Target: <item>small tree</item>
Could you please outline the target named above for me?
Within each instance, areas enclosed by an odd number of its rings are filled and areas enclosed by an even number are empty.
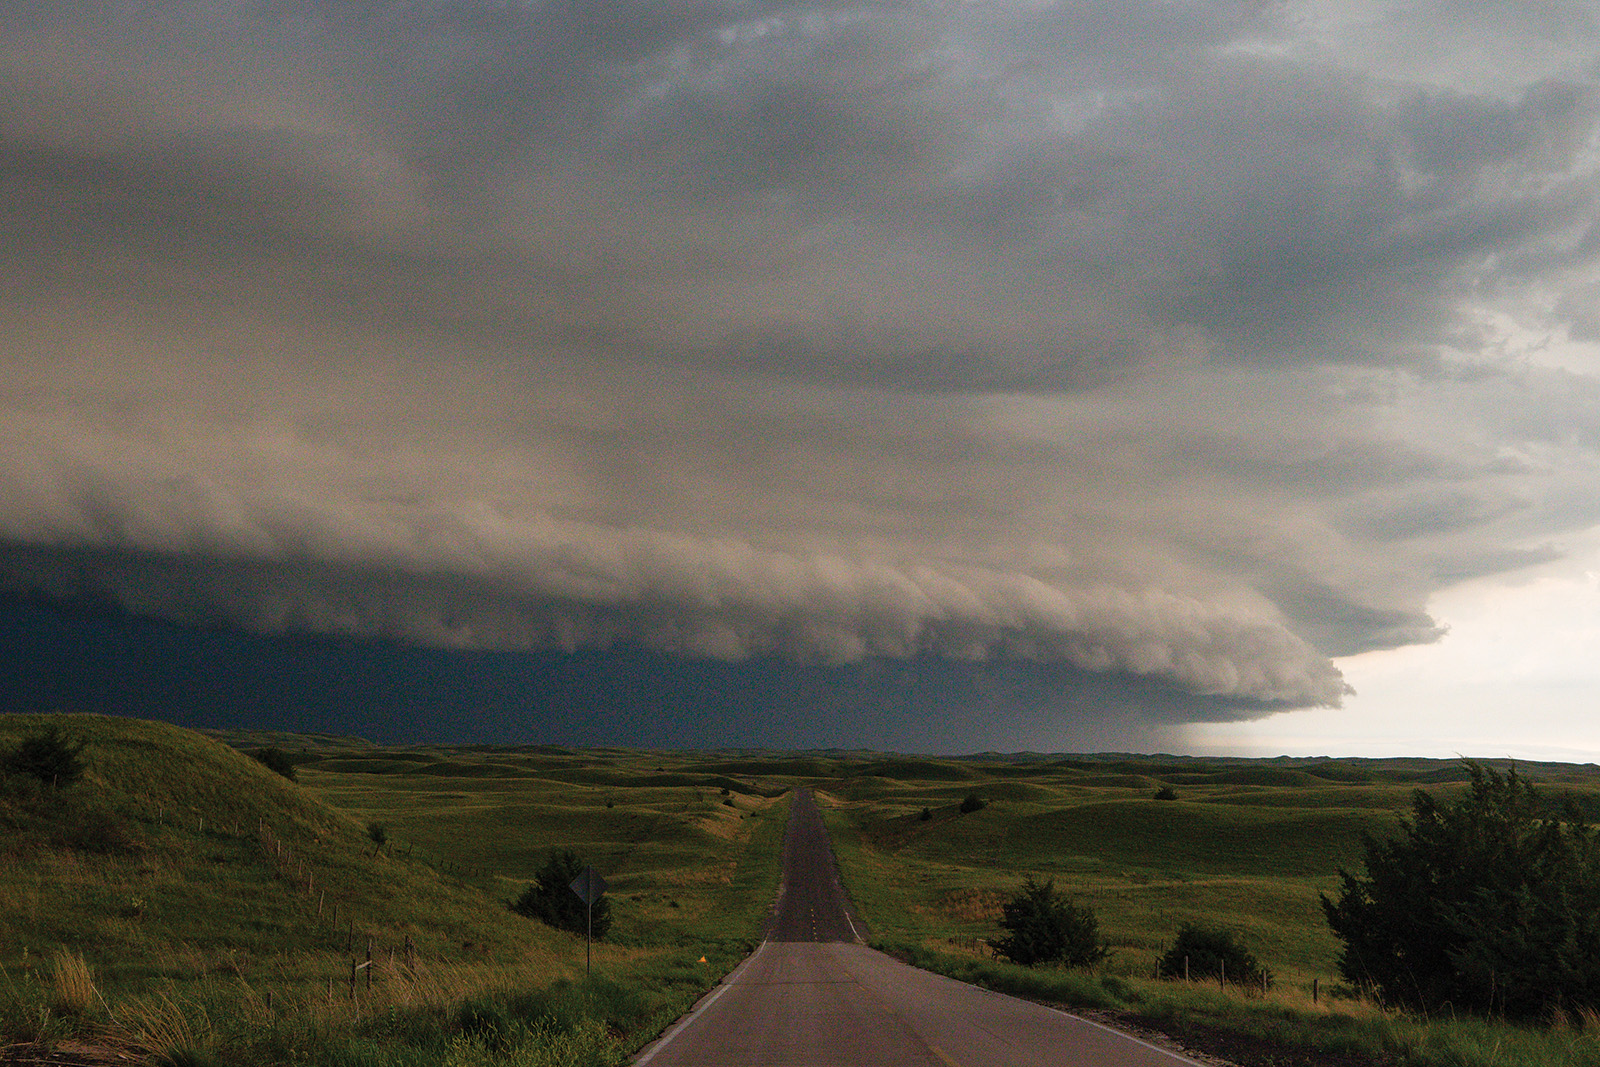
[[[552,851],[545,864],[536,871],[535,879],[509,907],[518,914],[539,920],[550,926],[583,935],[592,920],[592,936],[597,940],[603,940],[612,923],[608,898],[602,897],[593,903],[592,911],[572,890],[570,885],[583,872],[585,865],[575,853],[567,850]]]
[[[387,828],[384,824],[375,820],[369,822],[366,828],[369,839],[380,849],[388,842],[388,833]]]
[[[1055,963],[1070,967],[1093,965],[1109,953],[1099,935],[1097,918],[1091,908],[1074,904],[1057,893],[1052,879],[1039,883],[1030,876],[1016,894],[1004,904],[1000,927],[1008,933],[993,946],[997,953],[1015,962],[1028,966],[1044,963]]]
[[[959,807],[960,814],[968,814],[981,810],[986,806],[986,802],[975,792],[968,794],[963,800]]]
[[[1154,799],[1160,801],[1174,801],[1178,799],[1178,795],[1171,785],[1163,785],[1154,795]]]
[[[271,770],[291,781],[297,781],[297,773],[295,765],[291,757],[282,749],[275,746],[270,746],[254,750],[249,754],[253,758]]]
[[[1161,974],[1171,977],[1215,978],[1257,985],[1271,985],[1271,972],[1259,963],[1233,931],[1199,925],[1187,924],[1181,927],[1174,942],[1160,961]]]
[[[0,766],[7,775],[17,774],[32,777],[47,785],[64,786],[77,782],[87,770],[88,762],[82,755],[87,743],[84,739],[67,737],[53,722],[40,732],[26,736],[14,747],[0,755]]]
[[[1546,1017],[1555,1011],[1600,1010],[1600,840],[1574,807],[1557,816],[1515,770],[1504,776],[1472,762],[1469,792],[1452,803],[1442,803],[1420,789],[1413,794],[1413,811],[1397,839],[1365,839],[1365,878],[1340,869],[1341,887],[1336,899],[1321,897],[1326,919],[1343,946],[1338,965],[1345,978],[1373,991],[1387,1004],[1418,1011],[1468,1011],[1528,1020]]]

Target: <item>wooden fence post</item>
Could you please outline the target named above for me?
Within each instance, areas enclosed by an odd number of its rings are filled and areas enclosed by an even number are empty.
[[[366,952],[366,988],[370,992],[372,985],[372,939],[370,934],[367,939]]]

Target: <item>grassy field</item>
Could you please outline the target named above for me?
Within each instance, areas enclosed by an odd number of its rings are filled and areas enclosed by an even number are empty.
[[[299,782],[293,784],[219,740],[153,722],[76,716],[60,721],[88,741],[86,780],[60,789],[30,788],[28,779],[7,779],[0,794],[0,1040],[8,1046],[67,1040],[153,1057],[189,1048],[228,1063],[337,1063],[476,1062],[538,1061],[542,1049],[572,1046],[551,1062],[615,1063],[673,1019],[756,943],[776,888],[786,803],[770,783],[694,770],[648,753],[375,749],[330,739],[292,738]],[[584,940],[515,915],[506,908],[552,848],[573,849],[607,878],[615,921],[612,937],[594,949],[594,978],[586,978]],[[0,716],[0,746],[8,745],[56,717]],[[351,962],[365,959],[370,940],[374,961],[350,991]],[[388,843],[380,850],[367,828],[384,824]]]
[[[1156,958],[1184,923],[1225,919],[1284,980],[1308,982],[1331,977],[1336,946],[1321,916],[1317,894],[1334,889],[1338,867],[1359,867],[1362,833],[1389,833],[1409,803],[1411,785],[1397,780],[1353,783],[1302,770],[1166,768],[1154,763],[1104,766],[1084,761],[1010,765],[929,762],[921,778],[915,765],[894,766],[839,782],[831,821],[864,916],[882,938],[923,944],[968,942],[994,933],[1002,901],[1027,875],[1054,879],[1058,888],[1094,908],[1114,951],[1109,967],[1118,974],[1150,974]],[[985,800],[983,809],[962,815],[960,802],[971,793]],[[1163,785],[1172,787],[1178,800],[1152,799]]]
[[[1416,1020],[1381,1011],[1336,981],[1337,945],[1320,913],[1319,894],[1335,890],[1339,867],[1361,871],[1362,834],[1392,835],[1418,787],[1448,797],[1469,777],[1464,764],[1435,761],[1224,761],[1111,758],[1047,760],[887,760],[856,765],[825,786],[826,814],[846,882],[877,946],[927,968],[1007,992],[1094,1010],[1166,1032],[1244,1064],[1397,1064],[1460,1067],[1593,1067],[1600,1064],[1600,1020],[1557,1020],[1551,1027],[1523,1028],[1469,1019]],[[984,941],[998,936],[1002,902],[1029,876],[1052,880],[1069,898],[1094,908],[1112,955],[1090,973],[1024,968],[994,959]],[[1236,931],[1276,978],[1270,992],[1154,979],[1155,962],[1186,922]],[[1571,799],[1591,812],[1600,800],[1600,767],[1520,765],[1550,799]],[[979,811],[961,812],[969,795],[984,801]],[[1177,799],[1155,799],[1165,786]]]
[[[1021,994],[1112,1011],[1179,1033],[1206,1033],[1240,1062],[1432,1064],[1600,1065],[1600,1040],[1580,1023],[1536,1032],[1473,1022],[1405,1020],[1349,998],[1334,982],[1335,945],[1316,903],[1342,866],[1359,866],[1362,833],[1390,833],[1418,786],[1448,794],[1467,777],[1462,765],[1436,761],[1242,761],[1154,758],[895,758],[841,752],[795,755],[370,745],[355,739],[296,735],[203,735],[137,719],[60,718],[89,742],[87,780],[57,791],[0,781],[0,1044],[119,1050],[151,1062],[374,1065],[619,1064],[755,945],[776,887],[788,789],[809,784],[824,806],[845,879],[876,944],[935,969]],[[1031,874],[1095,909],[1114,952],[1093,974],[1026,970],[989,958],[1002,900]],[[606,877],[615,924],[586,978],[583,940],[517,916],[506,908],[553,849],[572,849]],[[1268,996],[1151,979],[1155,959],[1184,922],[1232,927],[1278,979]],[[1600,811],[1600,770],[1523,765],[1544,790]],[[238,751],[270,744],[286,749],[298,765],[294,783]],[[57,717],[0,716],[0,748]],[[349,990],[350,968],[372,939],[374,963]],[[971,794],[985,806],[962,813]]]

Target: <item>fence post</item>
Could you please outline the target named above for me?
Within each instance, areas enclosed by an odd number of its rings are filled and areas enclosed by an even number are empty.
[[[350,962],[349,991],[349,998],[353,1001],[355,997],[357,973],[357,965],[354,957],[352,954]]]
[[[1319,999],[1319,979],[1314,977],[1312,990],[1313,996],[1313,1004],[1316,1005]]]
[[[1225,990],[1225,959],[1219,959],[1219,989]]]
[[[370,992],[372,985],[372,939],[370,934],[367,939],[366,952],[366,988]]]
[[[1190,973],[1189,958],[1187,954],[1184,957],[1184,978],[1186,982],[1190,981]]]

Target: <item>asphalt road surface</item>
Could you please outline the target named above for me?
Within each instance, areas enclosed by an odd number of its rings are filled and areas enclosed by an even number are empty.
[[[859,943],[859,926],[844,897],[826,833],[811,794],[795,792],[784,856],[784,879],[767,940],[690,1013],[636,1059],[636,1067],[1182,1067],[1194,1067],[1194,1061],[1069,1014],[974,987],[907,966]]]

